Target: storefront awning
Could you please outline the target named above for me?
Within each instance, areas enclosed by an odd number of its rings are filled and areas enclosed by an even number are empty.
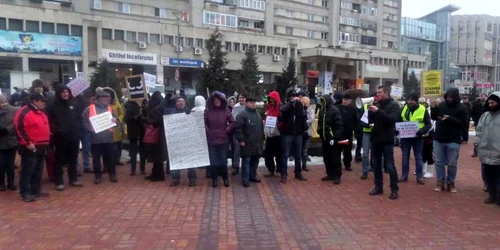
[[[347,61],[366,61],[370,60],[370,54],[365,52],[358,51],[339,48],[333,48],[317,47],[315,48],[311,48],[303,49],[299,50],[300,56],[303,59],[320,57],[325,59],[329,59]]]

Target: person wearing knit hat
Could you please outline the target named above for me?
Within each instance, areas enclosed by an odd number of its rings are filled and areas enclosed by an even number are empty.
[[[408,180],[410,157],[410,152],[413,147],[414,153],[417,179],[417,183],[422,185],[425,184],[423,177],[423,159],[422,155],[424,143],[423,135],[427,134],[432,127],[430,116],[426,109],[423,105],[418,104],[419,95],[412,93],[407,97],[407,104],[403,108],[401,116],[403,122],[418,122],[418,129],[416,136],[408,138],[401,138],[402,158],[402,173],[400,182],[407,182]]]

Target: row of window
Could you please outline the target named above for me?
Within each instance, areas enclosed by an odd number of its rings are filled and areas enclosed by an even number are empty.
[[[301,12],[297,12],[290,10],[284,10],[275,8],[274,11],[274,16],[284,16],[289,18],[293,18],[311,21],[311,22],[315,22],[328,23],[328,16],[315,15],[315,14]]]
[[[116,2],[116,9],[118,12],[125,13],[130,13],[131,11],[131,5],[130,3],[120,2]],[[155,17],[163,18],[167,18],[167,9],[163,8],[155,8]],[[102,0],[93,0],[93,9],[102,9]]]
[[[369,64],[376,65],[395,66],[400,66],[401,62],[401,60],[399,59],[383,58],[379,57],[371,57],[369,63]],[[426,62],[408,60],[410,61],[407,62],[409,68],[424,68]]]
[[[339,40],[340,42],[353,43],[366,45],[377,46],[377,38],[375,37],[363,35],[355,34],[354,33],[340,32],[339,35]]]
[[[238,16],[220,13],[205,11],[203,13],[203,23],[206,24],[236,28],[238,24]]]
[[[0,29],[3,30],[21,31],[32,32],[47,34],[67,35],[78,36],[82,36],[82,26],[78,25],[72,25],[60,23],[42,22],[29,20],[13,19],[12,18],[8,19],[8,23],[6,18],[0,18]]]
[[[363,5],[346,1],[341,1],[341,8],[344,9],[350,10],[357,13],[361,13],[365,15],[373,16],[377,16],[377,8]]]
[[[306,30],[305,35],[301,35],[312,39],[318,39],[327,40],[328,38],[328,32],[319,32],[319,36],[315,35],[317,34],[316,31],[312,30]],[[289,36],[301,36],[300,34],[296,34],[293,27],[284,27],[284,34],[283,31],[280,32],[277,25],[274,25],[274,33],[277,34],[283,34]],[[300,30],[299,32],[296,33],[300,33]]]

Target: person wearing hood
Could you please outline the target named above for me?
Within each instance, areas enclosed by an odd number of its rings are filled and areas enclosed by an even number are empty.
[[[233,96],[232,96],[228,98],[228,107],[231,112],[232,112],[233,109],[236,104],[236,98]]]
[[[181,96],[174,96],[173,98],[172,96],[172,101],[176,103],[174,107],[169,114],[175,114],[184,113],[189,114],[190,110],[186,108],[185,98]],[[181,170],[173,170],[171,171],[170,172],[171,178],[171,182],[170,186],[177,186],[180,184],[181,174]],[[191,168],[187,169],[188,174],[189,186],[196,186],[196,168]],[[170,163],[171,162],[167,161],[167,169],[170,169]]]
[[[164,163],[163,163],[166,158],[165,155],[167,151],[166,149],[165,136],[163,122],[163,116],[161,108],[161,104],[164,100],[160,91],[155,91],[151,96],[148,104],[147,105],[147,110],[145,113],[144,125],[146,126],[145,131],[152,132],[149,134],[144,136],[143,140],[146,150],[148,161],[154,163],[150,175],[145,177],[145,180],[149,180],[153,182],[165,181]],[[151,138],[147,138],[147,136],[151,136]],[[149,141],[145,140],[149,139]]]
[[[358,113],[357,109],[352,106],[352,98],[349,94],[341,95],[343,94],[337,95],[336,93],[336,106],[339,110],[341,114],[342,118],[343,128],[341,139],[343,140],[347,140],[350,142],[346,145],[341,145],[341,153],[343,153],[343,159],[344,167],[346,171],[353,171],[351,166],[352,162],[353,137],[354,131],[357,127],[359,122]]]
[[[117,165],[125,165],[121,160],[122,149],[122,145],[124,130],[124,121],[125,113],[123,108],[119,101],[115,91],[112,88],[106,87],[102,89],[111,95],[110,105],[117,118],[117,125],[114,129],[113,136],[113,144],[115,153],[114,158]]]
[[[292,87],[287,90],[285,94],[288,102],[280,107],[282,125],[280,127],[281,140],[282,144],[281,175],[281,181],[284,185],[287,181],[288,175],[288,159],[291,154],[294,157],[295,163],[295,179],[302,181],[308,181],[303,175],[301,166],[302,160],[302,144],[303,134],[307,129],[307,116],[299,97],[297,93]]]
[[[64,85],[56,86],[55,95],[55,101],[48,107],[47,111],[50,127],[55,148],[55,183],[57,191],[65,191],[63,176],[64,166],[67,166],[69,181],[69,185],[75,187],[83,187],[82,183],[78,181],[77,166],[77,160],[79,152],[79,139],[81,123],[78,117],[79,116],[73,102],[73,97],[70,89]]]
[[[144,128],[144,120],[145,118],[138,103],[134,100],[130,100],[124,104],[125,110],[125,122],[127,130],[127,134],[129,142],[129,152],[131,169],[130,176],[136,176],[137,155],[139,152],[140,164],[140,174],[145,176],[145,164],[146,166],[145,147],[142,138],[144,138],[145,129]]]
[[[492,204],[496,203],[500,207],[500,133],[498,133],[498,127],[500,124],[500,92],[493,92],[487,99],[485,111],[479,120],[476,129],[476,138],[475,145],[477,145],[478,156],[484,170],[484,175],[487,184],[489,196],[484,202],[487,204]]]
[[[455,179],[457,172],[457,168],[460,146],[462,142],[462,132],[464,127],[468,125],[469,122],[466,107],[460,103],[460,96],[458,88],[449,88],[444,95],[444,101],[438,105],[434,101],[431,106],[431,118],[436,121],[436,127],[434,135],[434,141],[433,146],[436,159],[436,165],[435,163],[437,182],[435,191],[445,191],[445,184],[446,186],[446,191],[456,193]],[[445,170],[445,166],[448,166],[447,174]]]
[[[0,95],[0,191],[13,190],[18,189],[14,183],[15,175],[14,166],[18,143],[14,126],[14,117],[18,109],[10,105],[5,96]],[[5,175],[7,175],[7,185],[5,185]]]
[[[327,175],[320,180],[325,181],[333,181],[336,185],[340,184],[342,175],[341,152],[340,144],[346,141],[342,142],[341,139],[343,132],[343,125],[341,113],[338,108],[334,106],[334,101],[330,95],[323,95],[320,99],[320,106],[318,125],[317,131],[320,136],[322,144],[322,153]]]
[[[265,124],[264,130],[266,137],[266,143],[265,141],[266,148],[264,154],[265,164],[269,172],[269,174],[265,177],[274,177],[276,173],[281,173],[281,140],[279,128],[281,120],[280,113],[280,109],[281,101],[279,93],[276,91],[271,91],[268,97],[268,102],[265,108],[265,118],[267,122],[269,116],[272,120],[276,121],[270,124]]]
[[[229,187],[229,183],[227,167],[227,154],[229,141],[235,126],[233,117],[227,106],[227,101],[224,94],[218,91],[215,91],[208,100],[207,108],[204,113],[204,118],[209,152],[210,160],[210,175],[212,179],[212,187],[216,188],[218,185],[218,176],[221,175],[223,179],[224,186]]]
[[[238,174],[239,172],[241,160],[240,153],[240,148],[239,146],[235,146],[234,148],[233,146],[232,165],[232,174],[233,176]],[[238,103],[236,103],[232,109],[232,115],[235,120],[237,116],[241,111],[245,110],[246,105],[246,101],[247,95],[244,93],[240,93],[238,97]],[[239,143],[236,139],[234,135],[233,136],[233,145],[239,145]]]
[[[399,190],[398,183],[398,174],[395,165],[394,159],[395,127],[395,123],[401,121],[401,110],[399,104],[390,97],[391,87],[389,86],[379,86],[377,89],[376,104],[368,106],[368,116],[369,124],[373,124],[372,132],[371,151],[371,156],[374,170],[375,182],[374,180],[375,188],[368,194],[372,196],[383,194],[383,179],[382,166],[384,165],[390,176],[390,183],[391,193],[388,199],[397,199]]]
[[[305,96],[303,96],[300,101],[302,103],[307,116],[307,131],[305,131],[303,135],[302,150],[302,170],[306,171],[306,172],[310,170],[307,167],[307,162],[309,157],[308,154],[309,145],[310,139],[311,139],[313,134],[312,131],[312,124],[314,121],[315,117],[314,110],[311,106],[309,97]]]
[[[424,142],[423,135],[427,134],[432,127],[430,116],[425,107],[425,106],[418,104],[419,95],[412,93],[407,97],[407,102],[401,113],[402,122],[417,122],[419,130],[414,138],[401,138],[402,160],[402,173],[400,182],[407,182],[409,173],[410,157],[411,147],[413,149],[415,160],[417,183],[421,185],[425,184],[423,177],[424,173],[423,168],[423,152]]]
[[[427,133],[422,135],[424,142],[422,154],[423,164],[423,178],[434,178],[434,166],[433,143],[433,138],[435,125],[435,121],[431,121],[431,129]],[[420,105],[422,105],[426,108],[426,112],[428,113],[430,119],[430,111],[429,106],[425,97],[420,97],[418,101]]]
[[[194,108],[192,108],[191,112],[204,112],[206,108],[206,101],[204,97],[199,95],[200,96],[196,96],[194,102]]]
[[[117,182],[116,173],[116,162],[114,157],[115,153],[113,145],[113,134],[114,128],[95,133],[90,121],[90,117],[107,112],[109,112],[113,115],[112,122],[116,123],[119,121],[110,104],[111,97],[109,93],[99,88],[98,88],[95,93],[96,98],[93,104],[90,104],[84,111],[82,115],[84,121],[84,125],[87,130],[92,133],[91,140],[91,148],[95,180],[94,181],[95,184],[100,184],[102,180],[101,158],[109,174],[110,182],[115,183]]]

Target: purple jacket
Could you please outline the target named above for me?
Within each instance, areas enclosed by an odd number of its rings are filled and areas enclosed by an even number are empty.
[[[234,119],[231,112],[227,106],[227,100],[225,99],[225,95],[217,91],[210,96],[207,102],[207,107],[205,110],[204,117],[207,137],[208,145],[219,145],[228,143],[235,126]],[[221,106],[215,108],[214,101],[215,98],[219,98],[221,102]]]

